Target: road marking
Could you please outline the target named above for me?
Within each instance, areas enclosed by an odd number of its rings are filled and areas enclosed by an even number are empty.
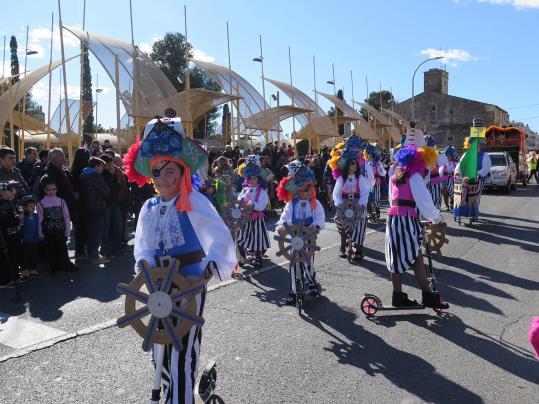
[[[55,339],[67,333],[66,332],[47,326],[42,323],[14,317],[4,313],[0,313],[0,343],[14,349],[23,349],[25,348],[47,340]]]

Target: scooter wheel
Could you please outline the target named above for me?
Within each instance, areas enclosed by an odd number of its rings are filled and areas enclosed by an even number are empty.
[[[439,314],[440,313],[445,309],[437,308],[433,308],[434,311]],[[444,296],[440,295],[440,302],[443,303],[445,302]]]
[[[369,296],[366,296],[362,299],[361,304],[361,309],[364,314],[368,317],[370,317],[376,314],[380,307],[378,300],[374,298]]]

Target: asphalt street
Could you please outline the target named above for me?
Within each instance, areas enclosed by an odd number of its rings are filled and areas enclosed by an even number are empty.
[[[423,402],[446,403],[536,403],[539,396],[539,365],[527,341],[527,332],[531,319],[539,313],[539,186],[520,187],[508,196],[493,190],[481,198],[481,222],[470,227],[460,226],[446,213],[449,243],[442,248],[443,256],[432,255],[439,289],[451,307],[439,316],[433,310],[381,312],[369,320],[361,313],[360,302],[364,293],[375,293],[385,302],[391,301],[391,287],[384,259],[384,225],[369,225],[365,243],[365,258],[360,266],[352,266],[338,256],[339,237],[331,217],[318,239],[322,250],[316,258],[317,275],[324,289],[322,297],[306,302],[305,316],[299,317],[296,309],[285,304],[289,282],[287,262],[275,256],[277,250],[274,242],[262,269],[256,272],[247,268],[240,279],[221,283],[211,282],[206,305],[201,367],[214,357],[218,365],[218,394],[224,403],[418,403]],[[102,266],[82,265],[80,272],[46,276],[23,285],[21,302],[13,302],[13,290],[0,289],[0,403],[141,403],[149,400],[153,373],[150,356],[141,349],[142,340],[132,329],[117,329],[114,320],[123,314],[124,299],[114,290],[117,282],[129,282],[133,274],[134,258],[127,253]],[[405,289],[411,297],[419,300],[421,295],[412,276],[407,275]]]

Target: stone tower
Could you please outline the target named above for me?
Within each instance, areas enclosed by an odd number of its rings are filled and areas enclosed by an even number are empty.
[[[448,95],[448,72],[444,70],[440,69],[430,69],[424,73],[424,92],[435,92],[441,94]]]

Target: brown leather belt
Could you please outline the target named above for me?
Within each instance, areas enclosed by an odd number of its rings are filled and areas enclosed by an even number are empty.
[[[174,258],[180,260],[180,268],[188,265],[200,263],[205,256],[205,252],[201,249],[190,252],[186,253],[172,256],[169,258]],[[164,257],[155,257],[157,263]]]
[[[398,200],[392,200],[391,206],[401,206],[414,208],[416,207],[416,203],[414,201],[401,199],[396,199]]]
[[[430,177],[432,178],[436,178],[440,176],[438,172],[437,172],[433,174],[432,173]]]

